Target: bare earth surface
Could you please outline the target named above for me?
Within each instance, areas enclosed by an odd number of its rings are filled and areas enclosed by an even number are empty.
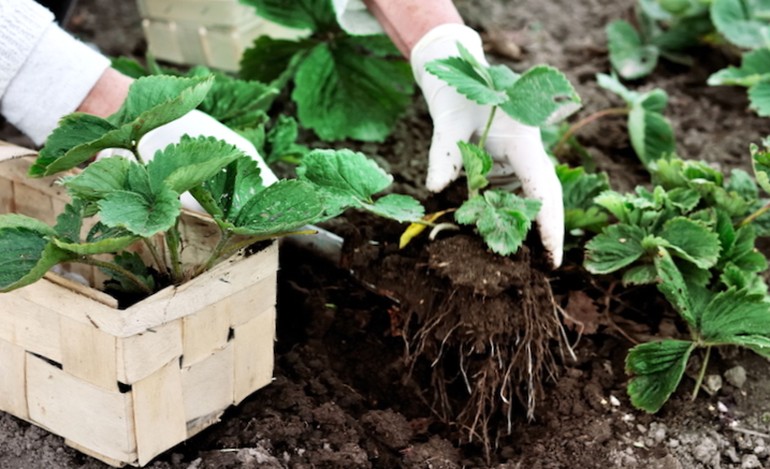
[[[500,268],[504,279],[478,289],[491,262],[477,256],[479,277],[470,276],[474,265],[453,272],[445,261],[476,248],[445,243],[400,253],[394,248],[398,226],[371,226],[368,218],[353,213],[334,225],[349,241],[346,270],[307,260],[308,256],[285,248],[282,260],[275,381],[223,416],[223,421],[155,459],[150,468],[463,468],[755,468],[770,467],[770,363],[753,355],[726,349],[716,356],[708,371],[708,389],[691,402],[692,372],[668,404],[655,416],[632,409],[626,394],[623,360],[633,341],[677,334],[676,327],[649,290],[624,291],[577,275],[576,253],[568,253],[563,269],[544,277],[525,251]],[[493,396],[496,413],[490,422],[492,447],[488,453],[446,414],[447,407],[459,415],[465,403],[482,388],[448,385],[447,406],[436,406],[436,368],[449,380],[452,362],[441,361],[431,369],[431,357],[450,356],[427,341],[424,357],[411,362],[402,335],[409,335],[411,321],[425,321],[425,298],[437,305],[456,304],[454,299],[485,299],[478,311],[456,310],[451,313],[493,317],[495,304],[528,312],[538,299],[526,296],[548,280],[552,285],[556,301],[572,314],[599,314],[597,333],[580,336],[571,330],[567,337],[575,358],[571,358],[558,334],[552,338],[551,361],[543,360],[544,385],[531,420],[516,399],[510,408]],[[609,71],[603,28],[610,20],[629,17],[633,1],[464,0],[456,2],[469,24],[485,32],[491,58],[520,70],[537,63],[549,63],[568,73],[586,105],[578,117],[621,103],[596,86],[595,74]],[[666,114],[674,124],[681,157],[707,160],[724,168],[749,168],[748,145],[770,134],[770,122],[749,112],[744,90],[706,87],[705,78],[726,60],[705,51],[693,69],[663,65],[650,79],[629,86],[666,89],[671,99]],[[392,137],[382,144],[351,145],[376,158],[395,175],[395,191],[428,198],[422,186],[431,123],[418,96]],[[96,469],[108,467],[65,446],[62,439],[7,415],[0,415],[0,468]],[[69,28],[109,54],[143,54],[144,46],[134,2],[80,1]],[[579,136],[600,170],[607,171],[615,190],[627,190],[645,178],[632,154],[622,119],[611,118],[584,129]],[[524,326],[508,316],[488,323],[481,332],[498,339]],[[7,126],[0,127],[0,138],[25,143],[23,138]],[[511,43],[522,48],[519,58],[511,56]],[[518,387],[506,395],[528,396]],[[462,340],[446,345],[463,351]],[[464,365],[482,371],[481,362]]]

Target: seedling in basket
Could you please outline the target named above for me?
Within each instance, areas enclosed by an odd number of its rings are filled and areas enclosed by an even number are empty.
[[[227,142],[205,137],[187,138],[158,151],[149,162],[139,153],[137,143],[148,132],[182,116],[196,107],[204,100],[214,81],[209,77],[185,78],[153,75],[135,81],[122,108],[107,119],[79,113],[66,116],[50,136],[30,172],[31,177],[49,176],[72,169],[90,160],[95,153],[108,148],[119,148],[130,151],[134,159],[118,157],[105,158],[91,164],[79,173],[67,175],[60,180],[72,198],[53,227],[22,214],[0,215],[0,291],[9,291],[37,281],[52,267],[61,262],[79,262],[94,265],[113,274],[115,288],[148,294],[157,288],[155,278],[137,255],[123,251],[135,242],[143,242],[152,256],[154,269],[173,283],[178,284],[210,268],[218,261],[255,242],[306,231],[303,227],[335,216],[350,207],[365,209],[399,220],[415,220],[422,216],[422,208],[417,201],[407,196],[389,195],[375,201],[372,195],[387,187],[393,179],[362,154],[319,150],[310,153],[299,170],[303,178],[279,181],[264,188],[257,163]],[[180,194],[190,191],[220,229],[220,239],[208,259],[191,271],[183,271],[180,259],[181,239],[178,224],[181,213]],[[81,236],[84,220],[94,216],[100,218],[85,236]],[[155,243],[159,241],[166,244],[167,259]],[[119,252],[109,261],[100,255]]]
[[[485,127],[477,143],[458,142],[467,179],[468,198],[454,213],[455,221],[461,224],[474,225],[492,251],[502,255],[514,254],[523,242],[541,205],[540,201],[523,198],[505,190],[487,189],[489,182],[487,177],[493,165],[493,159],[484,148],[490,128],[496,114],[500,110],[523,124],[537,127],[560,120],[580,108],[580,99],[567,78],[556,69],[543,65],[533,67],[521,74],[516,73],[506,66],[500,65],[487,66],[478,62],[462,45],[458,44],[459,56],[436,60],[427,64],[426,69],[455,88],[460,94],[481,105],[489,107],[489,116]]]

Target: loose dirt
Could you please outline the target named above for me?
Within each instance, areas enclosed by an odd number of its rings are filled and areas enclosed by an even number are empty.
[[[526,251],[507,260],[494,259],[464,236],[443,236],[432,245],[420,240],[405,251],[396,250],[398,226],[382,226],[364,215],[352,213],[330,225],[348,241],[344,268],[327,265],[293,249],[284,249],[281,261],[278,334],[275,381],[224,415],[221,422],[151,462],[151,468],[439,468],[751,468],[770,467],[770,364],[755,355],[731,349],[722,350],[709,366],[710,389],[691,402],[693,368],[666,406],[655,416],[632,409],[625,392],[624,356],[634,342],[680,334],[675,319],[651,289],[625,289],[603,278],[587,278],[580,267],[581,252],[569,251],[562,269],[550,273],[538,266],[538,253]],[[535,63],[549,63],[568,73],[586,105],[578,117],[621,103],[596,85],[595,74],[609,71],[603,27],[614,18],[631,18],[633,0],[546,1],[464,0],[456,2],[469,24],[483,31],[491,59],[522,70]],[[693,68],[662,64],[651,78],[628,85],[638,89],[663,88],[671,97],[666,114],[674,124],[680,156],[706,160],[724,169],[749,168],[748,145],[770,134],[770,121],[750,113],[744,89],[705,86],[708,74],[727,63],[727,58],[704,50]],[[422,186],[431,127],[423,100],[415,95],[414,105],[383,144],[348,144],[374,157],[396,176],[393,191],[417,195],[432,209],[449,200],[429,196]],[[0,468],[98,469],[107,466],[66,447],[61,439],[7,415],[0,415]],[[145,47],[134,3],[80,0],[70,22],[71,30],[110,54],[141,54]],[[608,172],[613,189],[626,190],[647,179],[630,149],[623,118],[609,118],[585,128],[579,135],[596,169]],[[501,360],[504,369],[520,360],[522,331],[542,334],[549,346],[528,356],[537,380],[523,379],[527,373],[507,382],[497,374],[495,385],[480,385],[491,359]],[[25,143],[7,124],[0,129],[0,138]],[[566,326],[566,340],[554,326],[557,316]],[[447,321],[434,322],[435,314],[444,314]],[[486,420],[478,427],[477,409]]]

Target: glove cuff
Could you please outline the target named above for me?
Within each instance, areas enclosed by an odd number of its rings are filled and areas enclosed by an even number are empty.
[[[480,62],[485,65],[487,64],[480,35],[474,29],[462,24],[448,23],[437,26],[429,31],[416,43],[411,52],[410,61],[416,82],[422,89],[423,83],[423,78],[426,74],[425,65],[433,60],[456,56],[460,56],[457,43],[461,44]]]

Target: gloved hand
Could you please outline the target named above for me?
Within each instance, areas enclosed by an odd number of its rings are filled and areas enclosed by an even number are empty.
[[[461,43],[480,63],[487,65],[480,36],[471,28],[458,24],[444,24],[433,29],[420,39],[412,50],[410,59],[416,80],[424,95],[433,121],[434,131],[429,154],[429,165],[426,183],[428,189],[435,192],[441,191],[459,176],[462,166],[462,158],[456,142],[470,140],[472,136],[481,136],[490,112],[490,107],[478,105],[456,92],[454,88],[425,70],[425,65],[432,60],[459,55],[457,43]],[[489,175],[491,186],[508,186],[515,175],[519,179],[525,196],[542,201],[542,206],[536,218],[541,239],[554,269],[561,264],[563,253],[564,227],[564,212],[562,198],[562,189],[554,168],[543,146],[539,128],[524,125],[512,119],[502,111],[498,109],[487,137],[486,148],[495,163]]]
[[[217,138],[235,146],[256,161],[260,169],[260,173],[264,186],[270,185],[279,180],[262,159],[252,143],[228,127],[207,114],[197,110],[193,110],[176,120],[150,131],[141,138],[138,145],[138,151],[145,162],[150,161],[158,150],[163,149],[173,143],[178,143],[183,135],[194,137],[205,136]],[[180,199],[184,208],[200,212],[206,212],[189,193],[184,193]],[[102,151],[97,155],[97,159],[117,155],[127,157],[131,155],[125,150],[112,149]]]

